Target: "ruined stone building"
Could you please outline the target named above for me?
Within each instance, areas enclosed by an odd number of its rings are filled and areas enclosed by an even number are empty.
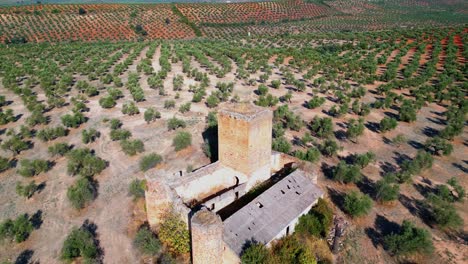
[[[219,160],[185,175],[181,172],[176,174],[161,170],[147,176],[146,202],[148,221],[152,227],[157,228],[163,214],[170,208],[182,216],[190,228],[192,245],[192,263],[239,263],[242,252],[249,243],[255,242],[269,245],[272,241],[293,232],[300,216],[307,213],[324,193],[314,184],[316,174],[293,168],[294,158],[271,150],[272,136],[272,110],[248,104],[228,104],[218,112],[218,128]]]

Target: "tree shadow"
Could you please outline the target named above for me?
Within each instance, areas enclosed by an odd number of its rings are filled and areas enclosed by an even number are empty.
[[[437,188],[429,185],[421,184],[417,183],[413,183],[413,187],[423,196],[427,198],[431,193],[434,194],[438,193],[437,192]],[[426,184],[430,184],[432,183],[428,183]]]
[[[346,135],[346,131],[342,129],[336,131],[334,131],[334,134],[337,140],[343,141],[344,140],[347,138]]]
[[[86,219],[80,228],[89,232],[92,236],[97,249],[97,255],[95,259],[96,263],[103,263],[104,253],[104,249],[100,246],[100,242],[98,238],[97,228],[98,230],[98,228],[96,224],[92,222],[88,219]]]
[[[391,139],[390,139],[385,136],[383,136],[383,140],[384,144],[391,145],[393,144],[391,143],[393,143]]]
[[[217,126],[213,126],[215,127],[211,127],[207,128],[203,133],[202,131],[202,136],[204,140],[204,142],[207,142],[209,146],[209,150],[211,155],[210,158],[211,162],[214,162],[218,160],[218,144],[219,146],[218,137],[218,131]]]
[[[386,161],[380,163],[381,173],[380,171],[381,176],[383,176],[388,173],[393,173],[397,171],[398,169],[395,165]]]
[[[378,133],[380,131],[380,127],[379,123],[375,122],[367,121],[369,122],[365,123],[366,128],[373,132]]]
[[[254,245],[258,244],[258,240],[257,242],[253,237],[250,239],[245,241],[243,245],[242,246],[241,253],[240,255],[244,254],[247,249]]]
[[[408,155],[394,151],[393,154],[394,152],[395,156],[394,159],[397,164],[400,165],[406,160],[412,161],[410,160],[412,160]]]
[[[422,133],[428,137],[434,137],[438,135],[439,133],[439,131],[431,127],[427,126],[422,129]]]
[[[19,114],[14,117],[14,121],[12,122],[15,122],[19,120],[23,115],[24,114]]]
[[[409,145],[418,150],[425,148],[423,147],[425,146],[421,143],[414,140],[409,140],[408,143]]]
[[[418,217],[425,223],[430,226],[432,226],[430,215],[430,213],[424,204],[424,201],[421,201],[416,199],[412,199],[406,195],[400,194],[399,199],[400,203],[413,215]]]
[[[345,211],[343,207],[344,203],[344,201],[345,193],[343,193],[329,187],[327,187],[327,189],[329,196],[331,200],[340,210]]]
[[[37,212],[30,217],[30,221],[34,229],[39,229],[41,226],[43,222],[42,218],[42,214],[43,214],[42,210],[38,210]]]
[[[25,249],[27,250],[22,251],[18,256],[15,261],[14,264],[28,264],[33,262],[30,262],[33,255],[34,255],[34,251],[29,249]]]
[[[388,111],[385,111],[384,114],[389,117],[392,118],[399,120],[397,119],[399,119],[399,115],[396,114]]]
[[[44,181],[45,182],[41,182],[37,187],[37,188],[36,192],[39,193],[40,193],[44,190],[46,186],[46,182]]]
[[[431,110],[430,113],[433,114],[434,114],[440,117],[444,117],[445,116],[444,112],[439,112]]]
[[[333,175],[333,170],[334,166],[330,166],[330,165],[324,162],[322,162],[321,167],[322,172],[323,172],[325,177],[329,179],[331,179]]]
[[[344,129],[347,128],[346,124],[342,122],[338,122],[335,124],[339,127]]]
[[[331,96],[326,96],[325,98],[331,102],[336,103],[338,102],[338,99]]]
[[[394,233],[398,233],[400,229],[400,225],[394,222],[390,221],[385,217],[381,215],[377,215],[375,220],[374,223],[374,227],[372,228],[366,228],[365,231],[368,236],[371,240],[373,244],[376,248],[380,245],[384,246],[384,237],[390,234]]]
[[[435,118],[427,117],[429,118],[425,118],[429,121],[435,124],[440,125],[446,125],[446,121],[440,118]]]
[[[369,179],[368,177],[364,176],[363,176],[362,180],[357,183],[356,184],[362,193],[368,194],[370,196],[375,198],[375,191],[376,187],[374,182]]]
[[[468,174],[468,168],[465,167],[461,164],[456,163],[452,163],[452,164],[454,167],[459,169],[466,174]]]

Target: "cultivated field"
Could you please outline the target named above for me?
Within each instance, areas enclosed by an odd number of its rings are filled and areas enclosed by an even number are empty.
[[[186,167],[188,171],[210,162],[208,146],[213,138],[204,133],[214,122],[206,117],[225,101],[247,101],[275,110],[273,148],[311,162],[320,168],[319,184],[323,187],[337,214],[351,222],[341,252],[336,257],[339,263],[392,263],[402,261],[422,263],[464,263],[468,257],[467,240],[468,225],[458,220],[468,218],[467,203],[460,191],[446,182],[453,177],[460,186],[468,186],[467,131],[464,125],[467,112],[467,30],[463,27],[424,29],[357,33],[322,34],[228,40],[187,40],[102,43],[72,43],[59,45],[33,44],[2,46],[0,50],[1,140],[0,220],[13,219],[24,213],[34,217],[34,228],[25,242],[0,244],[0,261],[59,263],[64,240],[73,227],[79,227],[87,220],[93,223],[103,263],[137,263],[151,258],[135,249],[132,243],[138,226],[145,221],[144,205],[141,199],[133,200],[128,193],[129,184],[136,179],[145,179],[139,160],[151,153],[159,154],[163,160],[157,167],[171,171]],[[383,237],[390,232],[396,232],[405,219],[429,231],[435,248],[433,253],[397,257],[383,249]],[[369,195],[374,200],[372,208],[363,217],[352,217],[343,205],[343,198],[353,190]],[[70,188],[83,178],[90,182],[93,194],[76,207],[71,202]],[[175,152],[173,138],[182,131],[188,131],[192,136],[191,145]],[[433,200],[442,186],[448,186],[455,200]],[[397,189],[396,197],[383,197],[379,186],[384,182]],[[28,197],[21,197],[18,183],[23,186],[34,182],[37,186]],[[118,5],[99,5],[95,9],[130,13]],[[436,217],[440,206],[450,211],[444,219],[456,219],[448,223]],[[356,161],[356,155],[370,152],[374,155],[370,162]],[[77,168],[76,155],[94,161]],[[30,170],[27,161],[42,161],[45,165]],[[174,256],[179,262],[187,261],[187,255]],[[60,28],[70,27],[67,21],[60,19]],[[63,6],[62,15],[75,7]],[[113,26],[106,23],[88,22],[92,25]],[[96,27],[96,36],[87,40],[101,39]],[[186,27],[171,20],[171,26]],[[36,31],[28,37],[40,37]],[[79,150],[90,149],[91,155]],[[47,32],[42,39],[52,38]],[[95,161],[96,156],[105,162]]]
[[[429,0],[416,1],[396,0],[371,2],[364,0],[343,1],[293,0],[272,1],[241,3],[237,1],[230,3],[200,3],[195,1],[161,4],[120,4],[114,3],[97,4],[89,3],[60,5],[56,1],[45,4],[19,5],[0,8],[0,41],[8,43],[39,42],[61,42],[84,41],[88,42],[125,40],[130,41],[148,39],[191,39],[196,37],[219,38],[246,37],[250,35],[267,35],[327,32],[337,32],[379,30],[413,27],[462,25],[467,23],[468,5],[466,1],[452,0],[435,1]]]

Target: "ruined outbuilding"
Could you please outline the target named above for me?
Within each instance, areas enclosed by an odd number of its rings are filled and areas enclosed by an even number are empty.
[[[173,173],[161,170],[147,177],[148,187],[146,193],[146,201],[148,221],[152,227],[157,229],[163,215],[169,208],[179,213],[190,228],[192,243],[192,263],[239,263],[241,255],[246,246],[253,241],[267,245],[273,241],[293,232],[300,216],[307,213],[323,194],[315,183],[316,176],[315,172],[307,172],[294,167],[294,158],[271,150],[272,134],[272,121],[273,115],[271,110],[249,104],[227,104],[218,113],[218,128],[219,160],[185,175],[181,172]]]

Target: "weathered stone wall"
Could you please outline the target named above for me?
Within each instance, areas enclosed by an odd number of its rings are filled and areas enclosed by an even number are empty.
[[[218,130],[219,152],[219,160],[224,165],[230,167],[247,175],[250,175],[262,167],[271,163],[272,111],[264,111],[260,113],[253,114],[247,117],[233,113],[220,111],[218,114]]]
[[[204,202],[203,205],[210,209],[212,211],[217,212],[244,195],[246,192],[246,184],[241,184],[220,194],[220,195],[214,197]]]
[[[214,213],[205,208],[195,213],[191,220],[192,257],[193,264],[222,264],[223,244],[223,224],[220,217]]]
[[[146,207],[148,222],[152,228],[157,228],[161,221],[162,217],[171,207],[173,203],[172,196],[168,187],[160,180],[150,179],[147,176],[147,189],[145,192]]]
[[[318,198],[314,203],[309,206],[300,214],[294,219],[285,227],[278,233],[274,239],[267,244],[267,246],[270,246],[271,245],[273,241],[280,239],[285,236],[294,232],[295,228],[299,221],[299,218],[304,215],[308,213],[311,209],[318,201]],[[323,194],[321,197],[323,198]],[[289,226],[289,231],[288,229]]]
[[[236,178],[229,176],[222,177],[222,175],[210,174],[211,175],[206,175],[183,185],[177,187],[176,190],[183,200],[187,202],[190,200],[201,200],[208,196],[224,189],[236,185]]]

